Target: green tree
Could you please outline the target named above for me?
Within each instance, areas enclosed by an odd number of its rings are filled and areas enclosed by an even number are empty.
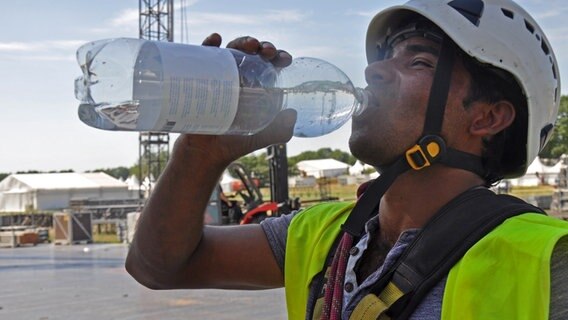
[[[10,173],[0,173],[0,181],[1,181],[7,177],[8,176],[12,174]]]
[[[547,145],[539,155],[543,158],[547,158],[558,159],[563,154],[568,154],[568,96],[562,96],[559,111],[557,118],[556,125],[551,139]]]
[[[130,176],[130,169],[126,167],[122,166],[114,168],[102,168],[89,171],[86,172],[103,172],[115,178],[125,180]]]
[[[149,164],[151,158],[152,160],[152,164],[151,173],[154,179],[157,180],[159,176],[164,169],[169,158],[167,151],[162,151],[160,154],[142,155],[142,158],[136,163],[128,169],[130,175],[134,175],[138,178],[142,180],[149,175]],[[140,172],[140,161],[142,165],[142,172]],[[161,167],[156,166],[159,160]]]
[[[65,169],[63,170],[51,170],[46,173],[71,173],[75,171],[72,169]]]
[[[44,172],[36,170],[28,170],[26,171],[17,171],[16,174],[35,174],[44,173]]]
[[[269,184],[269,164],[267,158],[266,160],[267,154],[264,152],[257,154],[251,154],[240,158],[237,162],[241,163],[250,174],[253,178],[258,178],[262,186]]]
[[[75,171],[72,169],[65,169],[63,170],[53,170],[45,171],[33,170],[21,171],[17,171],[16,174],[32,174],[51,173],[71,173]]]

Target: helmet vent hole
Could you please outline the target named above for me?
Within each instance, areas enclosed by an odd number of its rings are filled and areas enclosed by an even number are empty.
[[[504,8],[500,9],[502,10],[503,14],[507,17],[511,19],[514,19],[514,12]]]
[[[541,38],[539,34],[535,34],[536,39],[539,41],[541,41]]]
[[[535,29],[533,25],[526,20],[525,21],[525,25],[527,29],[530,33],[534,33]]]
[[[557,76],[556,66],[552,58],[552,56],[549,56],[549,59],[552,66],[552,70],[555,81],[556,80],[558,79]],[[558,89],[559,88],[555,89],[558,90]]]
[[[548,140],[549,136],[552,131],[553,127],[554,128],[553,124],[548,124],[541,129],[540,140],[540,144],[539,151],[542,151]]]
[[[544,55],[549,55],[550,51],[548,46],[544,40],[544,38],[541,42],[541,47],[543,51],[546,54]]]

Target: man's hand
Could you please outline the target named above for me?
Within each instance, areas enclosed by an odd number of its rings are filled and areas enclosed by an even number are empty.
[[[260,41],[255,38],[249,36],[245,36],[233,40],[227,44],[227,48],[239,50],[249,54],[258,54],[266,60],[271,62],[276,68],[283,68],[290,65],[292,62],[292,57],[287,51],[276,49],[272,43],[267,41]],[[206,38],[201,45],[220,47],[222,40],[221,36],[217,33],[213,33]]]
[[[218,164],[222,166],[226,166],[233,161],[256,150],[278,143],[283,143],[289,141],[292,136],[294,126],[296,119],[296,112],[291,109],[287,109],[280,112],[268,127],[264,129],[260,132],[251,136],[193,135],[184,135],[179,138],[175,147],[177,150],[182,149],[188,152],[201,153],[205,155],[214,164]],[[265,41],[260,41],[252,37],[246,36],[235,39],[228,44],[227,48],[239,50],[249,54],[258,54],[266,60],[271,62],[276,68],[282,68],[291,64],[292,60],[292,56],[285,51],[276,49],[272,43]],[[203,45],[210,46],[220,46],[222,42],[221,36],[214,32],[203,41]]]
[[[250,136],[224,135],[181,135],[175,143],[173,156],[175,157],[178,152],[188,152],[192,153],[196,156],[201,156],[212,165],[225,167],[235,160],[252,152],[276,143],[285,143],[291,138],[296,118],[296,112],[292,109],[287,109],[280,112],[271,124],[260,132]]]

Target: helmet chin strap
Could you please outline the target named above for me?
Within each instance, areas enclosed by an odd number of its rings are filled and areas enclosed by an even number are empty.
[[[418,139],[417,143],[403,154],[391,165],[387,167],[377,179],[373,181],[357,202],[349,217],[342,226],[342,230],[355,237],[363,235],[365,223],[377,213],[381,198],[399,175],[409,170],[421,170],[430,166],[435,163],[440,163],[452,167],[470,171],[482,177],[486,174],[480,157],[451,148],[447,148],[445,141],[441,136],[441,132],[456,54],[456,49],[454,44],[449,38],[445,37],[442,41],[440,53],[430,93],[422,136]]]

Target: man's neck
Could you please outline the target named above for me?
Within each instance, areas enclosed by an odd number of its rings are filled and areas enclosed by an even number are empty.
[[[423,171],[410,171],[399,176],[383,197],[380,204],[380,233],[383,241],[394,244],[404,230],[423,227],[444,205],[460,194],[473,187],[483,185],[483,179],[468,171],[440,166],[434,166]]]

